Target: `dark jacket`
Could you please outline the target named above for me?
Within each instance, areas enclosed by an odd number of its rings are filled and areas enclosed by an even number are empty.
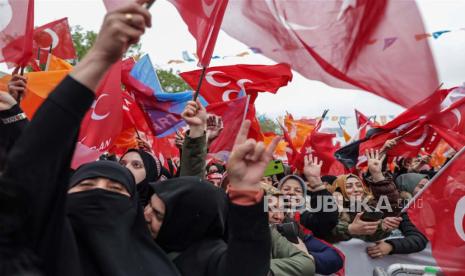
[[[314,236],[323,239],[329,235],[338,222],[338,218],[339,214],[336,203],[333,196],[328,190],[324,189],[324,190],[316,192],[307,192],[307,195],[310,196],[310,207],[313,209],[319,207],[322,209],[316,212],[305,211],[301,214],[300,219],[300,224],[306,228],[312,231]],[[322,207],[327,203],[335,206],[334,210],[330,212],[324,211]]]
[[[23,113],[21,109],[18,104],[9,109],[10,110],[0,111],[0,171],[2,171],[4,167],[6,159],[8,153],[27,125],[28,123],[27,119],[20,120],[15,122],[5,124],[2,120]]]
[[[390,239],[384,241],[392,245],[393,249],[390,254],[408,254],[418,252],[424,250],[428,242],[426,238],[415,226],[410,220],[407,213],[402,213],[402,221],[399,226],[399,230],[403,233],[404,238]]]
[[[182,275],[197,276],[235,275],[254,276],[267,275],[269,271],[271,244],[267,213],[263,211],[263,201],[257,204],[249,206],[236,205],[228,200],[224,191],[208,182],[197,177],[180,177],[151,185],[157,195],[165,204],[165,218],[157,236],[156,241],[170,256]],[[228,232],[227,238],[225,238],[226,227]]]
[[[0,188],[3,188],[5,182],[14,183],[15,190],[20,192],[14,218],[6,212],[6,220],[10,222],[6,228],[0,229],[0,272],[4,261],[2,257],[4,252],[10,253],[10,248],[24,248],[23,252],[30,252],[40,260],[40,266],[43,270],[45,275],[52,276],[56,275],[83,276],[83,267],[93,267],[95,273],[86,275],[114,275],[128,274],[120,271],[114,271],[106,274],[103,270],[112,270],[116,267],[109,266],[99,260],[113,261],[112,256],[99,252],[98,258],[90,258],[90,263],[85,263],[83,258],[80,258],[81,249],[89,243],[78,242],[77,237],[68,218],[67,195],[70,176],[70,166],[78,136],[81,122],[94,99],[94,93],[85,86],[75,80],[71,77],[67,77],[59,84],[42,105],[20,138],[10,152],[8,159],[8,165],[0,181]],[[176,269],[164,253],[160,251],[159,258],[154,258],[137,267],[136,275],[147,275],[146,267],[153,269],[158,260],[167,265],[153,270],[160,273],[150,273],[150,275],[178,275]],[[154,244],[146,227],[145,221],[141,218],[133,223],[142,223],[139,239],[144,241],[150,249],[143,252],[152,252],[160,249]],[[142,252],[127,250],[127,254],[133,253],[132,260],[139,264],[148,258],[135,259]],[[119,244],[112,249],[120,252],[125,249]],[[0,220],[5,220],[5,216],[1,216]]]
[[[382,196],[386,196],[392,209],[392,212],[385,212],[385,216],[391,216],[396,215],[400,212],[401,208],[399,207],[400,199],[400,194],[394,181],[392,176],[389,174],[385,174],[385,178],[383,181],[375,182],[372,176],[365,177],[366,182],[372,193],[376,204]]]
[[[206,137],[206,133],[202,136],[195,138],[189,138],[189,130],[185,136],[184,142],[182,147],[181,156],[181,161],[180,176],[196,176],[201,178],[205,178],[206,159],[207,151]]]

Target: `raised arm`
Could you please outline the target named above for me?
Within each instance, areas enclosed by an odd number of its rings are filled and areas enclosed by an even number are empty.
[[[230,188],[229,193],[230,203],[228,221],[228,247],[226,252],[221,256],[216,275],[234,275],[255,276],[268,275],[270,268],[271,240],[267,214],[264,210],[263,190],[259,187],[259,183],[277,145],[280,138],[275,138],[267,149],[262,142],[257,142],[252,139],[246,139],[250,126],[250,121],[245,121],[242,126],[237,138],[227,165],[230,182]]]
[[[48,235],[58,234],[49,230],[63,222],[65,198],[68,183],[69,169],[81,121],[94,100],[94,92],[100,80],[112,64],[121,57],[131,43],[135,43],[143,33],[146,26],[150,26],[150,14],[139,5],[134,3],[106,15],[101,29],[94,46],[80,64],[76,66],[73,72],[58,85],[39,109],[36,114],[9,154],[7,166],[4,176],[9,182],[14,184],[28,204],[28,212],[25,217],[28,221],[28,232],[32,237],[32,242],[37,246]],[[132,19],[129,23],[124,14],[132,14]]]

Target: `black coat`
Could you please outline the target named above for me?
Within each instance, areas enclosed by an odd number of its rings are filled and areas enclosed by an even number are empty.
[[[250,206],[240,206],[230,202],[225,195],[224,191],[197,177],[180,177],[152,185],[155,192],[165,204],[166,211],[164,219],[156,241],[165,251],[170,253],[176,266],[180,271],[182,275],[197,276],[235,275],[250,276],[268,275],[270,264],[271,240],[267,214],[264,210],[263,202]],[[226,229],[228,233],[228,238],[224,238]]]
[[[121,257],[124,246],[114,246],[105,250],[94,250],[98,258],[80,258],[81,248],[90,244],[79,241],[67,213],[67,194],[70,177],[70,165],[82,120],[94,99],[94,92],[68,76],[54,90],[40,108],[10,152],[8,159],[8,165],[0,181],[0,188],[8,187],[13,193],[0,193],[0,197],[8,199],[10,209],[16,209],[16,212],[0,212],[0,222],[7,221],[7,229],[0,229],[0,272],[4,263],[2,256],[9,253],[13,247],[19,254],[8,258],[17,260],[19,255],[30,264],[37,259],[41,269],[48,276],[60,275],[75,276],[84,276],[83,268],[94,268],[91,275],[127,275],[123,270],[113,271],[126,262],[125,258],[113,259],[117,255]],[[143,252],[124,251],[124,254],[132,254],[130,259],[136,260],[138,271],[133,275],[178,275],[174,266],[153,242],[143,220],[136,220],[142,224],[140,229],[146,235],[127,242],[131,243],[143,240],[150,249]],[[11,267],[6,266],[7,274],[1,275],[11,275]],[[145,257],[156,251],[149,260]],[[138,259],[133,256],[141,256],[141,252],[143,257]],[[115,264],[114,268],[107,263]],[[100,239],[95,245],[101,244]],[[164,266],[157,266],[158,262]],[[80,196],[77,192],[74,196]],[[110,250],[119,251],[114,253]],[[26,273],[14,274],[21,275]]]
[[[24,119],[13,123],[5,124],[0,120],[0,171],[2,171],[4,167],[4,162],[6,161],[7,155],[10,150],[18,139],[28,123],[28,119]],[[20,105],[15,105],[10,110],[0,111],[0,119],[5,119],[22,113],[23,112],[19,106]]]
[[[424,250],[428,242],[426,238],[415,226],[410,220],[407,213],[402,213],[402,221],[399,226],[399,230],[401,231],[405,238],[392,239],[384,241],[392,245],[393,249],[390,254],[408,254],[418,252]]]
[[[300,224],[306,228],[312,231],[314,236],[323,239],[329,235],[334,227],[337,225],[339,213],[336,207],[335,210],[331,212],[326,212],[322,210],[315,212],[306,211],[301,214],[300,220]],[[324,190],[316,192],[310,192],[306,193],[310,196],[310,204],[311,208],[317,208],[317,201],[321,199],[320,206],[322,207],[325,202],[329,202],[329,204],[334,204],[332,205],[337,206],[335,201],[332,195],[328,190],[324,189]],[[321,200],[324,196],[327,197],[327,200]]]

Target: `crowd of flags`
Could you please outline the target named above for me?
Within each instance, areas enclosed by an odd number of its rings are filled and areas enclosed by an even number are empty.
[[[421,153],[433,155],[439,167],[446,162],[444,155],[451,150],[457,153],[420,196],[433,211],[427,216],[421,214],[423,209],[413,207],[408,210],[412,220],[431,241],[434,256],[448,276],[457,276],[465,270],[464,262],[459,259],[465,252],[464,213],[465,205],[464,173],[465,121],[465,87],[441,88],[427,38],[439,39],[454,30],[443,30],[426,34],[418,7],[414,0],[396,1],[367,1],[363,6],[355,1],[238,1],[216,0],[207,1],[171,0],[197,42],[196,56],[183,52],[183,61],[196,62],[201,69],[179,74],[194,89],[202,79],[204,84],[199,88],[200,100],[209,113],[223,117],[224,128],[221,134],[210,147],[211,156],[227,159],[235,136],[244,118],[252,121],[250,137],[267,143],[278,134],[273,132],[262,133],[256,114],[254,103],[261,92],[275,93],[292,80],[291,68],[309,79],[321,81],[333,87],[365,90],[407,108],[402,114],[383,124],[356,111],[357,133],[348,133],[344,128],[344,123],[339,121],[347,145],[334,142],[335,134],[325,133],[320,126],[327,117],[327,110],[318,119],[296,119],[288,112],[280,123],[284,139],[278,147],[276,155],[284,160],[295,170],[302,170],[304,155],[312,154],[325,162],[321,173],[337,175],[366,167],[365,149],[380,149],[388,139],[397,139],[397,143],[388,153],[388,162],[392,162],[394,157],[414,157]],[[136,62],[133,58],[117,61],[108,72],[97,90],[95,101],[83,120],[72,167],[94,160],[104,152],[122,153],[129,148],[137,146],[138,140],[145,140],[166,166],[168,158],[180,158],[173,141],[177,130],[184,125],[180,114],[196,92],[192,90],[175,93],[164,92],[150,58],[146,55]],[[0,7],[12,15],[0,28],[0,60],[20,74],[27,65],[36,72],[29,72],[27,92],[21,106],[30,119],[35,112],[55,87],[73,67],[65,61],[76,57],[67,19],[63,18],[34,29],[34,0],[16,1],[8,0]],[[213,55],[217,36],[220,29],[247,45],[253,53],[262,54],[276,61],[276,65],[237,65],[209,67],[211,58],[220,58]],[[104,0],[107,10],[113,10],[126,1]],[[0,77],[0,89],[5,91],[9,76]],[[246,56],[247,51],[236,56]]]

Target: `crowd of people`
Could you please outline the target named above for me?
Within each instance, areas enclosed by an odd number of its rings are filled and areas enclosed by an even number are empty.
[[[396,141],[387,141],[383,149],[367,151],[367,170],[343,175],[321,175],[322,162],[312,155],[306,156],[302,172],[286,167],[283,173],[264,177],[264,172],[280,139],[275,137],[269,145],[247,138],[250,122],[243,123],[227,163],[208,158],[208,144],[217,136],[207,131],[209,116],[199,101],[190,101],[181,115],[190,129],[177,142],[180,148],[180,163],[171,162],[172,168],[165,168],[147,145],[128,150],[124,155],[84,164],[73,172],[70,167],[82,119],[94,100],[97,85],[111,65],[151,26],[151,14],[137,4],[132,4],[107,14],[94,46],[86,56],[54,90],[29,122],[18,104],[25,90],[27,79],[19,74],[12,77],[8,91],[0,92],[0,167],[0,275],[203,275],[251,275],[331,275],[343,272],[346,256],[333,244],[352,239],[360,239],[367,242],[366,252],[372,259],[394,254],[407,254],[422,251],[429,241],[410,221],[408,215],[400,211],[425,185],[437,171],[427,166],[427,158],[402,159],[393,170],[387,167],[386,155]],[[129,23],[125,14],[132,15]],[[389,238],[394,232],[398,238]]]

